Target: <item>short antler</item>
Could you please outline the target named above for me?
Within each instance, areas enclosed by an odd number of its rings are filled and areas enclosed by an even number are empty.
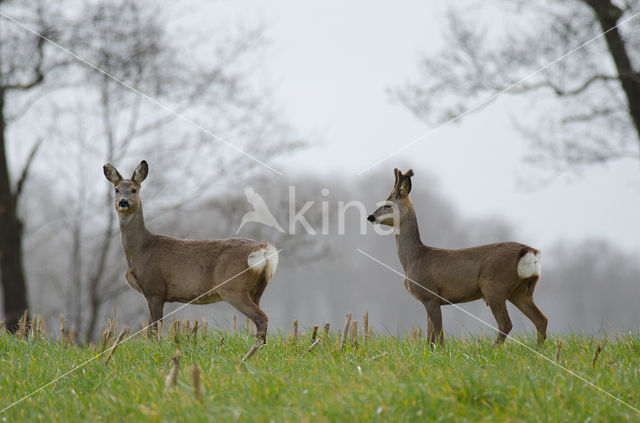
[[[396,168],[394,168],[394,185],[392,191],[392,192],[396,190],[398,183],[399,179],[399,175],[402,173]]]

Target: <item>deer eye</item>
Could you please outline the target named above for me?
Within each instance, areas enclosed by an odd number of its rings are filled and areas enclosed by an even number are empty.
[[[115,193],[120,193],[119,189],[116,188],[115,191]]]
[[[134,194],[137,193],[137,189],[132,189],[131,192],[132,193]]]

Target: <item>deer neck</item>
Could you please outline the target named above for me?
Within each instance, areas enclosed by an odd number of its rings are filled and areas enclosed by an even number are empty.
[[[396,233],[396,240],[398,255],[405,271],[410,263],[415,262],[415,256],[420,253],[420,249],[423,245],[420,238],[418,223],[413,205],[409,202],[407,206],[407,211],[400,220],[398,231]]]
[[[119,224],[123,249],[128,261],[130,261],[132,257],[137,256],[151,237],[151,233],[145,227],[142,207],[139,206],[135,213],[128,215],[124,215],[118,214],[119,220]]]

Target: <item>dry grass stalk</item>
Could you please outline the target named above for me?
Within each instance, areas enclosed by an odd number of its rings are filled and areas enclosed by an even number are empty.
[[[46,338],[46,327],[45,318],[44,314],[41,314],[40,317],[38,324],[40,334],[44,337],[42,338]]]
[[[321,343],[322,339],[320,338],[319,338],[314,341],[303,355],[303,356],[312,351]]]
[[[71,346],[75,346],[76,342],[76,334],[75,330],[71,329],[69,329],[68,334],[68,339],[69,343]]]
[[[197,338],[197,333],[199,328],[200,323],[198,320],[194,320],[191,329],[191,334],[195,340],[196,336]]]
[[[36,314],[36,315],[32,317],[31,323],[28,328],[28,335],[30,339],[36,339],[38,335],[38,321],[39,315]]]
[[[245,332],[247,335],[251,333],[251,329],[250,331],[251,325],[251,321],[248,316],[247,318],[246,316],[245,331]]]
[[[141,333],[144,338],[148,338],[148,330],[149,326],[148,321],[145,321],[141,322]]]
[[[157,321],[157,337],[160,342],[162,339],[163,321],[164,320],[161,320]]]
[[[101,342],[101,346],[100,353],[101,355],[105,350],[109,340],[110,339],[112,335],[111,329],[108,325],[107,327],[108,328],[103,331]]]
[[[384,352],[380,354],[379,355],[373,356],[366,360],[373,361],[371,360],[376,360],[385,356],[389,354],[388,352]]]
[[[28,309],[25,309],[23,313],[22,319],[24,327],[22,330],[23,330],[23,333],[26,337],[29,322],[28,317]]]
[[[293,341],[296,342],[297,342],[298,336],[298,320],[293,320]]]
[[[201,332],[203,336],[206,336],[207,334],[208,323],[206,319],[205,318],[201,318],[201,328],[202,326]]]
[[[112,332],[114,333],[118,333],[119,331],[119,326],[117,312],[117,304],[114,304],[114,314],[113,323],[112,321],[113,327]]]
[[[235,313],[233,316],[233,332],[236,332],[237,328],[237,317]]]
[[[238,365],[237,368],[238,369],[247,361],[251,358],[258,349],[262,348],[265,344],[260,340],[253,345]]]
[[[423,334],[422,329],[423,328],[419,327],[417,333],[418,338],[421,339],[423,338]]]
[[[41,314],[36,314],[32,319],[30,327],[29,335],[31,339],[37,339],[46,337],[44,326],[44,316]]]
[[[351,322],[351,332],[350,341],[351,345],[352,345],[357,348],[358,346],[358,330],[357,325],[358,327],[358,322],[354,320],[354,321]]]
[[[179,323],[178,321],[174,319],[171,323],[169,330],[169,335],[174,336],[172,337],[177,337],[179,331],[178,327]]]
[[[179,365],[179,362],[181,357],[181,353],[178,349],[175,354],[170,359],[172,363],[169,373],[165,379],[165,384],[164,393],[168,392],[169,390],[177,385]]]
[[[411,326],[410,330],[411,338],[411,339],[415,339],[417,334],[416,331],[415,327]]]
[[[330,323],[326,322],[324,325],[324,333],[325,337],[329,335],[330,325]]]
[[[191,324],[190,320],[186,319],[185,318],[182,322],[182,328],[185,334],[188,334],[191,330]]]
[[[174,319],[171,326],[170,330],[170,334],[173,338],[174,342],[179,345],[179,337],[181,333],[181,322],[180,320],[176,320]]]
[[[340,344],[340,350],[341,352],[344,348],[346,341],[350,324],[352,316],[352,312],[348,312],[346,316]]]
[[[557,343],[555,357],[555,361],[558,362],[559,362],[560,358],[560,355],[562,347],[562,340],[559,340]]]
[[[18,324],[18,329],[16,333],[17,336],[22,339],[25,339],[27,335],[27,325],[28,313],[28,309],[24,309],[23,316],[19,319]]]
[[[105,365],[107,365],[108,364],[116,349],[128,332],[129,328],[125,326],[120,333],[111,348],[107,357],[105,361]]]
[[[192,368],[192,375],[194,391],[194,395],[197,401],[202,402],[203,398],[203,389],[201,381],[201,370],[195,363]]]
[[[65,318],[64,314],[61,314],[60,321],[61,343],[63,347],[66,347],[67,329],[66,331],[65,324]]]
[[[4,329],[5,321],[3,320],[1,321],[0,322],[0,330],[4,330],[5,328]]]
[[[368,338],[369,333],[369,329],[368,312],[365,311],[363,315],[363,336],[366,341],[367,336]]]
[[[594,367],[602,350],[602,344],[598,344],[592,361],[591,366]]]
[[[316,340],[318,332],[319,327],[318,325],[314,325],[313,328],[312,335],[311,339],[312,343]]]

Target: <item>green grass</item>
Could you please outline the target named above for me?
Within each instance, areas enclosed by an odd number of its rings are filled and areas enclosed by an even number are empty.
[[[558,421],[611,421],[640,420],[638,413],[512,341],[494,349],[492,338],[446,339],[446,350],[429,351],[424,340],[373,334],[365,347],[346,347],[342,353],[338,351],[335,333],[312,352],[305,354],[310,342],[307,334],[294,343],[289,333],[271,335],[267,346],[259,350],[246,364],[237,369],[237,365],[254,341],[250,336],[212,331],[205,337],[180,339],[181,358],[178,386],[165,394],[163,368],[178,347],[174,339],[167,337],[161,343],[138,336],[119,346],[107,367],[102,356],[0,414],[0,421],[277,421]],[[640,408],[640,334],[634,333],[607,340],[595,366],[591,365],[599,338],[575,335],[551,336],[539,352],[554,360],[557,340],[562,339],[561,364],[636,408]],[[96,348],[85,346],[63,348],[59,343],[42,339],[24,340],[2,333],[0,337],[0,410],[97,354]],[[202,404],[194,398],[191,376],[193,362],[201,368],[204,391]],[[520,340],[533,349],[535,342],[532,335]]]

